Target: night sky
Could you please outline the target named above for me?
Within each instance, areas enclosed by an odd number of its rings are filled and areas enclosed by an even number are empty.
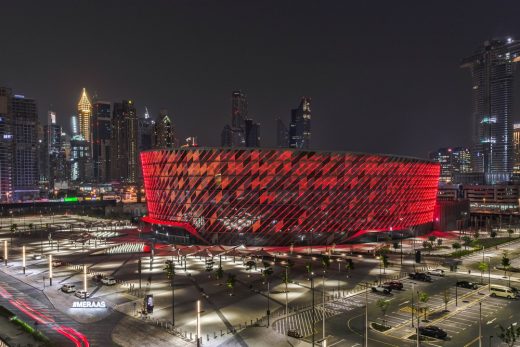
[[[520,1],[353,1],[213,0],[71,1],[5,1],[0,2],[0,85],[11,87],[13,92],[37,99],[42,120],[50,104],[58,113],[58,119],[68,130],[82,87],[108,101],[133,99],[141,115],[146,105],[154,117],[161,108],[169,108],[181,138],[197,134],[200,145],[220,145],[220,130],[230,119],[230,94],[238,88],[248,93],[250,115],[262,124],[262,146],[273,146],[275,142],[275,120],[278,115],[288,123],[291,108],[297,107],[301,96],[312,96],[312,148],[389,153],[426,157],[429,151],[442,146],[470,145],[471,86],[469,72],[459,68],[460,59],[470,54],[486,39],[511,35],[520,39]],[[515,107],[515,118],[520,119],[520,107]]]

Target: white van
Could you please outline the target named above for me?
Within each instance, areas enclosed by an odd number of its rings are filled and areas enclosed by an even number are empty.
[[[502,297],[510,299],[512,299],[516,298],[516,294],[510,287],[498,285],[491,285],[490,288],[491,296],[494,297]]]

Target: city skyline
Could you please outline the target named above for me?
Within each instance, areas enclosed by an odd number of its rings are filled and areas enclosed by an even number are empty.
[[[304,2],[296,9],[286,3],[274,8],[268,3],[231,6],[233,2],[191,4],[185,3],[170,4],[159,2],[153,6],[131,3],[124,7],[98,2],[80,3],[77,16],[88,21],[103,10],[99,26],[89,29],[76,26],[68,30],[70,18],[63,17],[70,4],[51,9],[36,3],[23,13],[41,33],[42,40],[34,43],[31,32],[13,22],[23,5],[7,4],[13,16],[2,19],[12,33],[4,42],[12,47],[11,54],[0,58],[1,84],[38,101],[40,119],[50,106],[57,112],[59,124],[68,125],[68,119],[75,110],[79,91],[84,87],[93,95],[112,102],[126,98],[135,100],[138,114],[144,113],[145,105],[153,116],[164,107],[171,111],[181,138],[197,134],[200,144],[219,145],[220,138],[213,128],[220,128],[229,119],[229,92],[235,90],[246,91],[251,106],[250,115],[262,125],[262,146],[274,146],[276,141],[276,118],[287,119],[296,100],[306,95],[313,98],[313,148],[392,153],[424,157],[433,149],[444,146],[470,146],[471,102],[470,77],[459,66],[461,60],[490,38],[516,36],[512,4],[500,1],[488,11],[485,6],[465,6],[461,3],[439,6],[420,6],[405,2],[397,6],[382,3],[378,8],[334,2],[325,7],[317,7],[311,2]],[[21,36],[34,45],[35,55],[28,61],[16,40]],[[150,19],[167,12],[172,18],[167,25]],[[116,25],[129,16],[138,26]],[[132,56],[123,55],[129,43],[137,46]],[[265,20],[272,20],[277,30],[262,26]],[[294,26],[299,20],[315,23],[304,27]],[[416,12],[427,19],[421,20],[407,14]],[[265,48],[271,55],[252,53]],[[115,18],[109,14],[117,10],[123,13]],[[228,24],[225,19],[233,18],[237,23]],[[308,45],[308,54],[298,54]],[[238,33],[232,29],[234,25],[243,29]],[[401,13],[400,9],[408,4],[408,11]],[[121,42],[112,45],[116,36]],[[218,50],[218,54],[211,53],[212,47]],[[513,119],[518,119],[518,112],[514,112]],[[439,20],[446,25],[438,27]]]

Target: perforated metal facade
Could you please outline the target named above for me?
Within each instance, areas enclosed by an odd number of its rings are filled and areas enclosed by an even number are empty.
[[[184,148],[184,149],[141,152],[144,181],[149,214],[144,220],[153,224],[181,227],[195,239],[208,243],[261,245],[314,244],[328,244],[346,242],[353,235],[365,231],[383,231],[407,229],[432,222],[439,176],[439,165],[419,159],[370,154],[273,149]]]

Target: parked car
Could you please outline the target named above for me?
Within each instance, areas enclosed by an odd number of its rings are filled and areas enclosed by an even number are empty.
[[[479,286],[475,283],[463,280],[464,281],[458,281],[456,284],[457,288],[458,287],[469,289],[477,289],[478,287]]]
[[[40,260],[42,259],[42,255],[40,254],[35,254],[31,257],[35,260]]]
[[[289,330],[287,334],[288,334],[288,336],[296,338],[303,338],[303,335],[299,332],[296,330]]]
[[[101,283],[105,285],[115,285],[117,283],[114,277],[104,277],[101,279]]]
[[[52,265],[53,263],[53,267],[59,267],[65,264],[62,261],[58,260],[53,260]]]
[[[518,295],[516,290],[512,288],[505,286],[492,284],[490,287],[491,296],[494,297],[503,297],[509,299],[516,299]]]
[[[445,271],[442,269],[434,269],[427,271],[427,274],[430,275],[435,276],[439,276],[444,277],[445,275]]]
[[[422,326],[420,327],[419,328],[419,334],[425,336],[431,337],[439,339],[446,339],[448,334],[447,333],[447,332],[436,326]]]
[[[371,288],[372,292],[376,293],[389,294],[390,294],[392,289],[389,286],[377,285],[378,286],[374,286]]]
[[[88,291],[80,290],[76,290],[75,292],[75,296],[82,299],[87,298],[91,295],[90,294]]]
[[[61,291],[62,291],[66,293],[71,293],[76,291],[75,285],[71,284],[64,284],[63,286],[62,284]]]
[[[388,281],[390,282],[386,282],[383,284],[393,290],[402,290],[403,288],[403,283],[399,281]]]
[[[411,273],[409,274],[409,278],[416,280],[427,282],[428,282],[432,281],[431,277],[428,275],[424,273],[418,272],[414,272],[416,273]]]
[[[92,276],[92,280],[95,282],[101,282],[101,281],[103,278],[103,276],[98,274],[99,275],[94,275]]]

